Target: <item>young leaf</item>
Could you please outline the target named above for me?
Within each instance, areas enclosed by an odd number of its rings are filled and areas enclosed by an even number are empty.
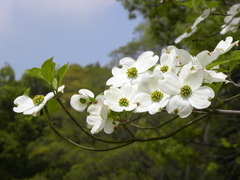
[[[33,69],[28,69],[26,72],[28,75],[34,77],[44,80],[44,77],[42,76],[41,69],[37,68],[31,68]]]
[[[210,9],[212,9],[214,7],[218,7],[219,3],[219,1],[208,1],[202,0],[203,4],[204,4]]]
[[[49,113],[51,114],[55,112],[60,108],[60,104],[58,103],[56,99],[52,99],[48,101],[47,106]]]
[[[230,57],[233,57],[231,58],[226,60],[222,59],[224,58],[218,59],[214,61],[206,67],[206,69],[210,69],[218,65],[219,65],[232,62],[232,61],[236,61],[240,60],[240,50],[235,50],[237,51],[232,52]]]
[[[44,62],[41,67],[41,71],[42,75],[47,82],[52,85],[53,79],[54,79],[55,69],[56,63],[53,62],[53,57],[49,59]]]
[[[56,78],[54,78],[52,82],[52,86],[54,90],[57,90],[58,86],[58,82]]]
[[[60,86],[62,82],[64,76],[68,68],[68,64],[66,64],[64,65],[58,69],[57,75],[58,81],[58,86]]]

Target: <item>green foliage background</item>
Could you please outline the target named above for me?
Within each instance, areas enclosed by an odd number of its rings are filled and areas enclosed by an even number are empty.
[[[13,112],[13,102],[16,97],[23,94],[26,89],[30,87],[32,96],[39,94],[47,94],[50,90],[48,85],[38,79],[25,75],[17,82],[14,77],[14,70],[7,64],[0,71],[0,177],[4,180],[61,180],[81,180],[136,179],[152,180],[193,179],[214,179],[223,180],[230,179],[234,180],[240,178],[240,129],[239,116],[227,116],[213,115],[188,128],[169,139],[145,143],[139,143],[109,152],[90,152],[79,149],[69,144],[54,134],[40,118],[30,118]],[[117,65],[119,59],[125,56],[137,57],[142,51],[151,50],[160,55],[161,49],[173,43],[174,39],[183,32],[199,16],[199,12],[206,7],[201,1],[189,1],[191,4],[180,4],[176,1],[170,1],[162,4],[157,0],[140,1],[134,0],[118,0],[129,12],[129,18],[141,15],[145,21],[136,28],[136,37],[125,46],[121,47],[110,54],[113,59],[109,66]],[[82,88],[90,89],[96,94],[100,93],[106,88],[105,82],[112,75],[109,69],[95,64],[84,67],[75,64],[71,64],[62,82],[66,87],[63,97],[66,105],[80,123],[86,126],[86,113],[79,113],[72,110],[69,104],[70,97]],[[194,36],[184,40],[178,47],[188,49],[193,55],[205,49],[213,50],[215,46],[224,36],[216,35],[205,38],[210,34],[219,31],[219,26],[216,26],[216,21],[222,22],[222,17],[214,16],[201,25]],[[76,141],[83,144],[101,147],[107,147],[106,145],[96,142],[85,135],[72,123],[63,111],[54,112],[54,124],[62,133]],[[182,125],[190,119],[178,119],[173,123],[163,128],[150,131],[131,129],[137,136],[150,136],[163,135]],[[161,123],[170,118],[165,114],[158,114],[153,116],[148,116],[137,122],[141,125],[153,126]],[[220,89],[218,98],[222,99],[227,98],[239,93],[239,89],[231,85],[226,85]],[[228,103],[216,104],[225,109],[240,109],[239,98],[235,98]],[[235,82],[239,82],[240,75],[238,61],[234,62],[231,76]],[[223,1],[206,1],[210,7],[212,2],[219,2],[218,7],[223,13],[229,6],[224,6]],[[119,139],[126,136],[120,127],[111,137]],[[239,39],[239,32],[226,34],[233,36],[235,40]],[[228,53],[223,59],[231,59],[232,55]],[[229,64],[222,69],[229,70]],[[104,133],[100,133],[100,136],[107,137]]]

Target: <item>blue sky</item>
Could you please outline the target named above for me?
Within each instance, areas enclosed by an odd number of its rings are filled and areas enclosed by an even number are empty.
[[[43,61],[53,56],[55,61],[59,66],[69,62],[70,64],[77,63],[83,66],[91,63],[100,62],[101,65],[105,65],[111,60],[108,54],[112,51],[132,40],[134,29],[140,21],[140,19],[134,20],[129,20],[127,11],[119,3],[114,0],[25,0],[19,1],[13,0],[1,0],[0,13],[0,69],[7,61],[15,71],[18,80],[27,68],[40,67]]]

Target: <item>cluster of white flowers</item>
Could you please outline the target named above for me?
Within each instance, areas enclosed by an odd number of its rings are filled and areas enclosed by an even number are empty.
[[[72,96],[70,101],[71,107],[77,111],[82,112],[87,108],[88,115],[86,119],[88,127],[91,128],[91,133],[94,134],[104,130],[104,133],[111,134],[121,121],[118,115],[126,112],[155,114],[163,110],[171,114],[177,114],[181,118],[187,117],[192,113],[193,109],[203,109],[209,107],[215,95],[213,89],[206,85],[216,82],[223,82],[227,83],[227,76],[223,73],[217,71],[218,66],[211,69],[206,69],[207,66],[221,55],[229,51],[234,46],[238,46],[238,41],[233,42],[233,37],[227,37],[225,41],[220,41],[212,52],[205,50],[194,56],[185,50],[173,46],[169,46],[165,49],[163,49],[160,58],[151,51],[147,51],[141,54],[136,61],[128,56],[120,60],[120,67],[114,67],[112,70],[112,77],[105,83],[110,87],[99,95],[95,97],[91,91],[86,89],[80,89],[78,94]],[[35,116],[57,92],[63,92],[64,84],[54,92],[49,92],[46,96],[38,95],[32,99],[25,94],[16,98],[14,103],[17,106],[12,109],[18,113]]]
[[[81,112],[89,105],[87,111],[89,114],[87,117],[87,124],[91,129],[91,133],[99,133],[103,128],[105,133],[110,134],[119,123],[118,119],[114,119],[113,113],[129,112],[140,113],[147,112],[153,114],[160,112],[164,109],[170,114],[176,114],[183,119],[192,113],[193,109],[203,109],[209,107],[215,95],[213,90],[207,85],[216,82],[228,82],[225,74],[216,71],[216,67],[209,70],[206,69],[206,66],[223,54],[230,50],[234,46],[238,45],[238,41],[232,43],[232,37],[227,37],[225,41],[220,41],[212,52],[207,51],[203,51],[195,56],[193,56],[183,49],[179,49],[174,46],[170,46],[163,50],[160,58],[152,52],[148,51],[141,54],[136,61],[132,58],[126,57],[120,60],[120,67],[113,67],[112,72],[113,76],[106,83],[109,87],[103,94],[99,95],[94,99],[93,93],[87,90],[79,90],[80,94],[71,96],[71,104],[74,109]]]
[[[236,17],[240,14],[240,3],[238,4],[236,4],[231,7],[227,13],[228,17],[227,15],[224,19],[224,23],[226,23],[221,27],[222,29],[220,33],[220,34],[224,34],[223,35],[230,31],[234,33],[237,32],[240,22],[240,17]]]

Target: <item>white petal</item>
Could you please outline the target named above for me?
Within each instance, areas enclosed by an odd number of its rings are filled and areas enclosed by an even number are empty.
[[[116,87],[113,87],[109,88],[110,89],[104,91],[104,99],[103,104],[108,105],[108,102],[116,102],[117,100],[117,103],[119,99],[122,98],[122,94],[120,89]]]
[[[211,57],[211,53],[209,51],[205,50],[206,51],[203,51],[198,54],[197,55],[196,57],[202,66],[203,67],[205,67],[209,64],[214,60],[216,59],[212,56]]]
[[[94,98],[94,94],[92,93],[93,92],[87,89],[80,89],[79,92],[79,94],[86,95],[92,98]]]
[[[192,61],[193,58],[189,52],[183,49],[176,49],[176,54],[178,63],[177,63],[179,66],[187,64]]]
[[[192,35],[192,31],[189,33],[185,32],[181,35],[176,38],[174,42],[176,44],[183,40],[183,39],[188,37]]]
[[[71,107],[77,111],[82,112],[83,112],[87,106],[88,100],[88,96],[84,95],[73,95],[70,100],[70,105],[73,106]],[[85,102],[84,104],[80,102],[81,97],[82,98],[86,100],[86,104]]]
[[[114,131],[114,127],[117,126],[113,124],[113,120],[111,119],[107,119],[107,120],[104,127],[104,131],[106,134],[110,134]]]
[[[221,54],[223,54],[229,51],[232,47],[237,46],[239,41],[236,41],[233,43],[232,44],[233,38],[229,36],[229,38],[228,36],[224,42],[223,40],[219,42],[215,48],[215,50],[219,49],[221,50]]]
[[[192,106],[198,109],[203,109],[209,107],[211,103],[211,98],[212,100],[214,96],[214,92],[210,87],[204,86],[192,92],[191,96],[189,97],[189,101]]]
[[[24,95],[22,96],[17,97],[14,101],[14,104],[18,107],[14,107],[13,110],[17,113],[21,113],[35,106],[31,98],[27,96]]]
[[[116,76],[112,77],[111,78],[107,80],[106,85],[111,86],[119,87],[123,85],[123,84],[128,82],[131,80],[126,77],[124,77],[120,76],[119,78],[119,76],[115,77]]]
[[[129,67],[133,67],[135,65],[136,61],[133,59],[129,57],[126,57],[122,58],[119,62],[120,65],[125,66],[129,68]]]
[[[122,95],[122,96],[130,100],[135,96],[133,95],[136,95],[138,87],[137,85],[129,85],[125,84],[121,87]]]
[[[150,106],[152,102],[149,94],[141,92],[142,93],[137,94],[134,98],[134,100],[133,100],[136,105],[137,103],[137,106],[135,110],[135,112],[146,112],[148,111]]]
[[[195,21],[192,27],[193,27],[197,26],[200,22],[204,20],[209,16],[211,11],[209,10],[211,9],[208,9],[204,10],[202,14],[200,14],[202,15],[198,17]]]
[[[87,112],[91,114],[92,115],[100,115],[100,112],[103,106],[103,101],[102,103],[103,99],[103,95],[98,95],[95,100],[95,102],[90,105],[87,110]]]
[[[86,121],[89,125],[94,126],[100,124],[102,121],[102,119],[100,115],[98,116],[89,115],[88,117],[87,115]]]
[[[217,72],[213,70],[205,70],[204,77],[205,78],[204,82],[206,83],[210,83],[210,84],[214,82],[226,82],[227,84],[228,80],[226,80],[227,76],[226,74],[225,76],[225,74],[221,72]]]
[[[137,106],[137,104],[130,102],[128,106],[124,107],[124,110],[129,111],[130,111],[134,110]]]
[[[150,68],[156,64],[159,58],[156,54],[154,57],[154,53],[151,51],[147,51],[143,53],[142,53],[139,57],[136,62],[136,67],[138,71],[138,73],[142,73],[146,71]]]
[[[50,92],[44,97],[44,101],[45,103],[49,100],[54,97],[54,93],[52,92]]]
[[[177,114],[182,118],[184,118],[188,116],[192,113],[193,108],[189,102],[187,98],[184,98],[179,95],[178,95],[171,97],[167,106],[166,107],[168,113],[173,114]]]
[[[126,73],[127,69],[126,68],[122,68],[114,67],[112,70],[113,77],[114,76],[118,77],[118,76],[122,77],[123,76],[124,77],[125,76],[126,78],[127,74]]]
[[[182,69],[179,75],[180,79],[182,80],[184,85],[189,85],[191,88],[193,90],[198,88],[202,85],[204,77],[204,73],[202,69],[197,69],[192,66],[193,67],[186,65],[182,68]]]
[[[175,95],[180,93],[180,89],[182,86],[182,84],[180,80],[177,75],[171,72],[167,72],[163,74],[163,78],[164,78],[163,80],[159,80],[159,88],[165,93],[171,95]]]
[[[24,115],[31,115],[36,116],[39,111],[44,107],[45,103],[41,103],[41,104],[37,106],[36,104],[33,108],[32,108],[28,110],[23,112]]]

